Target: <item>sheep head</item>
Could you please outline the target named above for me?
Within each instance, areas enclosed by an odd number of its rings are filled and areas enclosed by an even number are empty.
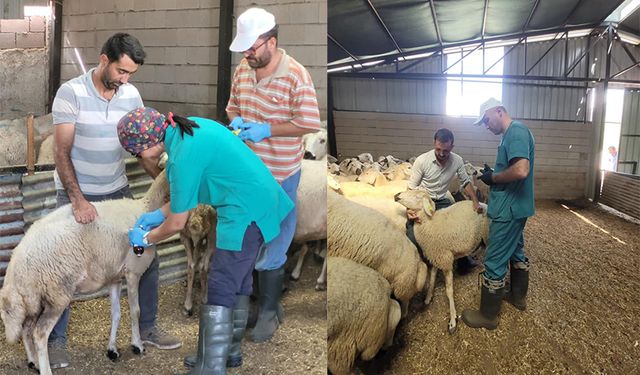
[[[409,209],[413,210],[417,212],[422,211],[429,217],[432,217],[435,211],[435,204],[426,191],[422,190],[409,190],[402,192],[398,193],[394,196],[394,200]]]

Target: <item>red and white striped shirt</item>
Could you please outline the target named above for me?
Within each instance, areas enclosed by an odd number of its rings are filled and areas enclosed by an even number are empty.
[[[256,82],[255,70],[249,66],[246,59],[242,60],[235,71],[231,88],[230,98],[226,110],[229,115],[234,114],[242,117],[245,122],[267,123],[274,125],[289,122],[301,128],[319,130],[321,125],[315,88],[308,71],[299,63],[287,54],[282,48],[278,50],[283,54],[275,72],[270,76]],[[255,144],[249,143],[253,151],[261,158],[278,182],[281,182],[299,170],[304,152],[300,137],[271,137]]]

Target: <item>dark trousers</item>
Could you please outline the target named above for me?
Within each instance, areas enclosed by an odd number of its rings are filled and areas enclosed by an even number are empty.
[[[158,257],[156,251],[156,256],[141,278],[139,284],[140,326],[140,330],[143,331],[151,327],[155,324],[158,306],[159,265]],[[70,308],[67,307],[53,329],[49,337],[49,341],[59,341],[65,343],[67,338],[66,333],[69,320]],[[88,201],[93,202],[126,198],[134,198],[128,186],[110,194],[100,195],[84,195]],[[56,208],[70,203],[70,199],[65,190],[57,190],[56,195]]]
[[[264,240],[261,231],[254,222],[248,226],[243,238],[242,249],[239,251],[233,251],[216,248],[216,251],[212,258],[208,275],[208,295],[207,304],[211,305],[224,306],[232,309],[235,304],[236,295],[250,295],[252,292],[252,282],[253,284],[252,272],[254,268],[258,252],[264,245]]]

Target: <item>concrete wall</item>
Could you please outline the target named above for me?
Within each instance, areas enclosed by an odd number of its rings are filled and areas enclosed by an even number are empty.
[[[47,20],[43,17],[26,17],[22,19],[0,19],[0,119],[12,119],[26,116],[30,112],[41,116],[46,111],[48,72],[49,67],[48,60],[47,36],[48,25]]]
[[[455,146],[453,151],[474,165],[481,166],[485,163],[493,166],[495,162],[496,150],[501,138],[480,127],[473,127],[471,119],[438,116],[336,111],[334,117],[338,155],[339,159],[354,156],[364,152],[369,152],[376,158],[382,155],[393,155],[404,160],[432,149],[433,143],[433,135],[438,128],[445,127],[454,132]],[[524,122],[532,131],[536,140],[535,177],[535,190],[536,198],[560,198],[567,199],[583,197],[585,193],[593,135],[593,123],[582,123],[525,120]]]
[[[76,76],[96,65],[102,44],[115,32],[129,32],[141,41],[148,55],[145,63],[131,81],[141,92],[144,102],[161,110],[213,118],[216,112],[217,64],[219,29],[219,0],[103,0],[99,1],[65,0],[63,15],[63,47],[62,78],[63,82]],[[314,62],[310,70],[326,95],[326,2],[314,2],[276,0],[257,3],[262,6],[275,12],[278,21],[282,20],[281,45],[303,63]],[[236,14],[249,7],[249,1],[236,1]],[[291,40],[301,41],[291,45],[293,49],[287,47]],[[313,14],[311,18],[303,18],[301,14]],[[319,71],[321,65],[323,73]]]

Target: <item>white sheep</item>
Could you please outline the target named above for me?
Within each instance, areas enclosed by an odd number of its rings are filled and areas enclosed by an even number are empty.
[[[349,198],[353,196],[363,196],[386,197],[392,200],[395,195],[396,194],[407,189],[407,180],[393,181],[389,181],[383,185],[375,187],[365,183],[356,181],[344,181],[334,176],[335,180],[339,183],[344,196]]]
[[[323,159],[327,153],[327,129],[320,129],[318,132],[308,133],[302,136],[302,140],[305,151],[304,156],[305,159],[316,160]]]
[[[3,287],[0,291],[0,316],[4,323],[6,338],[9,343],[16,343],[21,334],[30,366],[37,363],[42,375],[51,375],[47,346],[47,338],[64,310],[70,303],[75,293],[88,293],[96,291],[107,285],[110,286],[112,323],[107,355],[114,360],[120,355],[116,347],[116,335],[120,317],[121,278],[126,277],[132,326],[132,348],[135,354],[143,353],[144,348],[139,331],[139,319],[138,284],[141,276],[151,263],[155,255],[153,249],[148,247],[140,258],[134,254],[129,244],[128,231],[143,213],[157,209],[162,205],[169,189],[164,173],[157,177],[143,199],[138,200],[124,199],[98,202],[94,203],[98,215],[95,221],[89,224],[78,224],[74,218],[70,204],[60,207],[32,225],[13,252],[7,269]]]
[[[427,267],[420,259],[416,248],[406,236],[404,232],[397,229],[386,217],[374,210],[350,201],[331,190],[328,190],[327,199],[328,216],[332,219],[328,221],[328,255],[344,257],[373,268],[388,280],[392,287],[394,295],[401,302],[403,317],[407,314],[409,301],[415,294],[423,289],[427,274]]]
[[[340,172],[346,175],[358,175],[362,173],[364,169],[364,164],[356,158],[348,158],[343,160],[339,164]]]
[[[356,157],[361,163],[366,164],[372,164],[374,161],[372,154],[368,153],[361,153]]]
[[[406,161],[401,163],[393,166],[387,169],[384,174],[387,179],[391,181],[404,180],[408,180],[411,175],[411,169],[412,165]]]
[[[26,117],[10,120],[4,120],[0,121],[0,166],[7,166],[22,165],[26,164],[27,154],[27,132]],[[44,135],[51,134],[52,114],[47,115],[34,118],[34,146],[41,142]]]
[[[296,266],[291,275],[291,279],[298,280],[299,279],[304,259],[309,249],[308,242],[327,239],[327,209],[326,202],[327,186],[325,174],[326,157],[320,160],[302,160],[300,183],[297,190],[296,199],[297,220],[295,234],[294,232],[293,242],[302,245]],[[326,289],[326,257],[325,264],[316,283],[316,290],[322,290]]]
[[[193,316],[193,286],[196,269],[200,275],[201,299],[202,304],[206,304],[207,294],[207,277],[211,258],[214,252],[216,235],[215,230],[217,219],[216,211],[209,205],[200,204],[190,211],[188,220],[184,227],[180,232],[181,241],[184,246],[187,257],[187,289],[183,309],[183,315],[188,316]]]
[[[423,250],[426,257],[434,266],[431,270],[428,289],[425,304],[429,304],[432,300],[436,274],[438,269],[442,270],[445,276],[446,290],[450,308],[449,333],[455,332],[456,326],[456,313],[453,295],[453,260],[469,255],[480,246],[488,243],[489,219],[486,215],[486,205],[482,204],[484,209],[482,215],[473,211],[473,201],[461,201],[441,210],[435,211],[435,205],[427,192],[423,190],[409,190],[397,194],[395,200],[407,208],[414,210],[418,213],[419,222],[414,224],[414,234],[417,242]]]
[[[388,282],[378,273],[372,269],[347,259],[329,257],[329,270],[328,275],[330,286],[327,295],[328,324],[327,331],[327,367],[333,375],[349,375],[355,360],[359,355],[362,360],[371,360],[382,347],[387,347],[392,344],[395,331],[401,316],[401,310],[398,302],[390,298],[391,288]]]
[[[387,183],[387,179],[383,173],[379,171],[374,168],[369,168],[371,169],[366,170],[357,177],[356,181],[362,182],[376,187],[388,184]]]
[[[38,153],[37,160],[36,164],[42,165],[43,164],[55,164],[54,155],[54,134],[51,134],[45,138],[40,145]]]

